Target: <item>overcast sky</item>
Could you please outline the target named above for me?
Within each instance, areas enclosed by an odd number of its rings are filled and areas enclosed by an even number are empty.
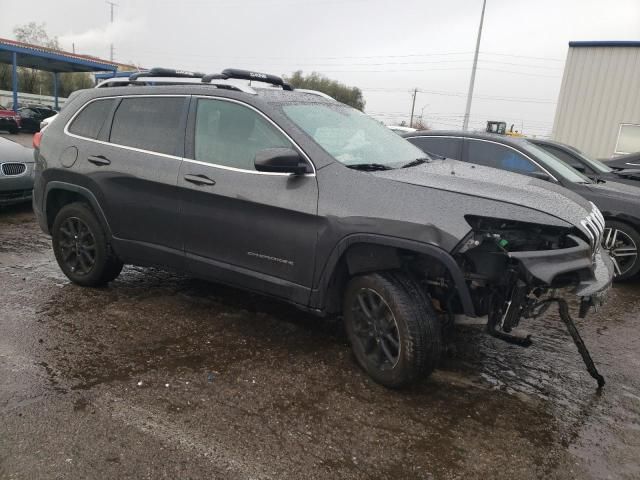
[[[412,88],[419,87],[415,110],[433,128],[460,128],[462,121],[482,2],[478,0],[398,0],[117,0],[114,26],[109,25],[109,7],[104,0],[0,1],[0,37],[13,38],[13,27],[32,21],[45,22],[50,35],[59,37],[62,47],[70,50],[73,42],[77,52],[108,58],[110,41],[115,43],[115,60],[147,67],[164,66],[211,72],[228,67],[247,68],[283,75],[300,69],[306,72],[316,71],[363,90],[368,113],[390,124],[409,119]],[[550,133],[569,40],[640,40],[640,0],[488,0],[470,126],[481,129],[487,120],[505,120],[528,133],[542,135]]]

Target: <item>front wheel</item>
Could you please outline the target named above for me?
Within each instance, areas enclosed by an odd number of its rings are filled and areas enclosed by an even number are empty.
[[[52,236],[54,253],[59,266],[68,278],[74,283],[85,286],[99,286],[107,283],[118,276],[123,266],[122,262],[116,257],[107,241],[107,236],[102,226],[89,206],[83,203],[73,203],[63,207],[57,215],[52,228]]]
[[[624,281],[630,279],[640,272],[640,259],[638,255],[638,247],[640,247],[640,235],[636,229],[625,223],[617,221],[607,221],[604,232],[602,242],[602,246],[609,254],[614,265],[614,281]]]
[[[377,382],[389,388],[401,387],[431,373],[439,361],[441,349],[441,330],[437,316],[430,302],[414,282],[402,273],[388,273],[384,272],[354,277],[349,283],[345,292],[343,310],[346,330],[356,359],[363,369]]]

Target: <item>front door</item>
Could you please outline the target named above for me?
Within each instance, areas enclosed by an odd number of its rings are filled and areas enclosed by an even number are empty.
[[[315,174],[295,175],[257,172],[254,167],[255,153],[261,149],[280,147],[296,148],[288,137],[262,114],[249,106],[233,100],[218,98],[199,98],[193,100],[189,123],[194,127],[188,149],[189,157],[183,161],[178,180],[180,194],[187,267],[202,276],[290,299],[303,304],[307,303],[312,281],[317,232],[317,204],[318,194]]]

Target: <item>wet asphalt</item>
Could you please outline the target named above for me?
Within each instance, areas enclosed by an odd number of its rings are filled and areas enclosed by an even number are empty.
[[[522,326],[533,335],[534,345],[526,350],[488,337],[478,325],[457,326],[439,371],[409,390],[391,392],[375,384],[355,365],[339,320],[320,319],[270,299],[156,269],[129,267],[108,288],[90,289],[72,285],[57,268],[48,237],[40,232],[29,206],[0,209],[0,479],[80,478],[361,479],[373,478],[462,479],[526,479],[531,478],[640,479],[640,283],[615,286],[605,307],[577,324],[607,384],[599,393],[555,311]]]

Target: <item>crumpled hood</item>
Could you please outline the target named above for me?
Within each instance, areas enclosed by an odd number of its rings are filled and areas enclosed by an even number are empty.
[[[376,176],[390,180],[494,200],[519,205],[551,215],[582,229],[580,222],[591,213],[592,207],[586,199],[560,186],[524,175],[450,159],[438,160],[410,168],[371,172]],[[487,212],[488,217],[493,212]]]

